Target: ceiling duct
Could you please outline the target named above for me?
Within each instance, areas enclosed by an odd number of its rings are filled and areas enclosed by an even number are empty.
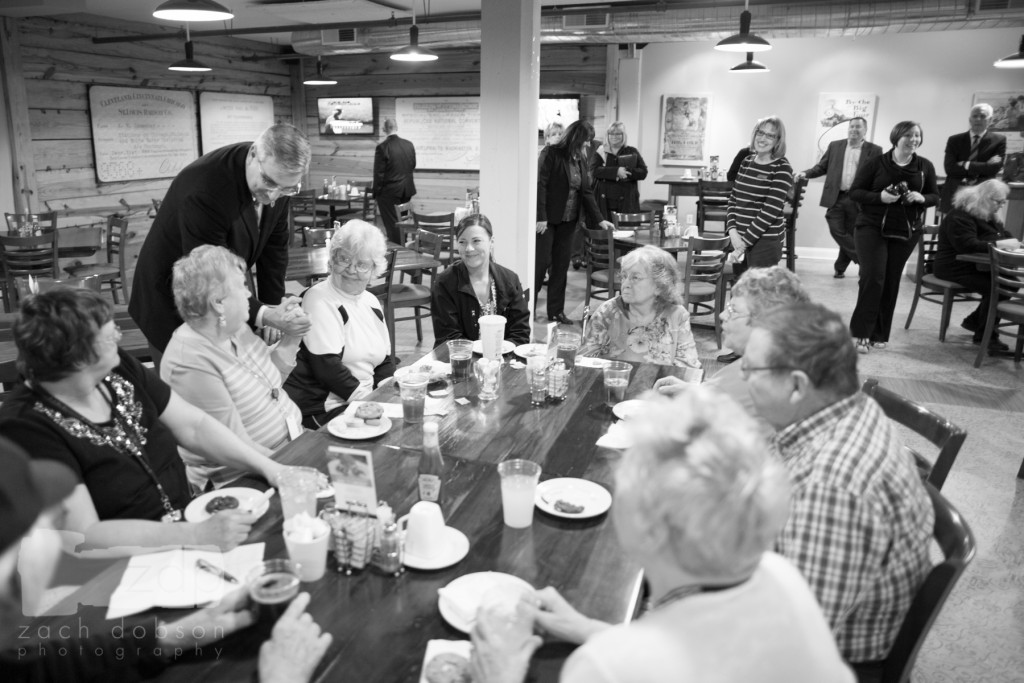
[[[610,15],[606,13],[587,13],[585,14],[575,14],[562,17],[563,28],[570,30],[605,28],[610,27]]]
[[[967,0],[972,3],[1003,3],[1004,9],[986,9],[983,16],[969,12],[964,0],[914,0],[907,2],[801,3],[757,6],[756,32],[766,38],[858,36],[881,33],[911,32],[1020,26],[1024,21],[1024,0]],[[595,14],[543,12],[541,22],[541,42],[551,44],[599,44],[704,41],[714,42],[734,33],[741,6],[724,7],[712,5],[687,9],[671,7],[663,10],[629,11],[621,6],[612,6]],[[297,53],[309,55],[336,55],[397,50],[408,43],[409,27],[404,23],[394,27],[373,26],[360,29],[350,45],[324,43],[321,31],[294,31],[291,44]],[[420,24],[419,44],[432,49],[456,48],[480,43],[480,19]],[[583,27],[570,28],[565,20],[571,17],[575,26],[582,23]],[[586,18],[592,16],[599,25],[591,25]]]
[[[342,29],[324,30],[320,32],[321,38],[321,45],[327,48],[339,48],[347,46],[357,46],[361,44],[359,40],[360,29],[354,28],[344,28]]]

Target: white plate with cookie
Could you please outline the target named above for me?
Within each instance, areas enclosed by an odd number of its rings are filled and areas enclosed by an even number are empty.
[[[252,488],[244,487],[224,487],[203,494],[192,500],[185,509],[184,514],[186,521],[197,523],[205,521],[218,511],[231,509],[248,508],[250,504],[263,497],[263,492]],[[254,512],[260,518],[269,508],[269,501],[265,499]]]
[[[397,369],[394,374],[396,379],[400,379],[406,375],[416,373],[427,374],[431,383],[443,380],[451,374],[451,364],[433,360],[427,360],[408,366]]]
[[[419,683],[462,683],[469,680],[469,666],[472,653],[472,643],[467,640],[445,640],[436,639],[428,641],[424,656]]]
[[[568,519],[582,519],[595,517],[604,513],[611,507],[612,497],[609,491],[601,485],[591,481],[577,478],[555,478],[540,483],[536,489],[535,503],[538,508],[551,515]]]
[[[369,402],[355,402],[341,415],[330,421],[327,426],[329,432],[336,437],[348,440],[366,440],[382,435],[391,429],[392,423],[390,419],[384,415],[384,408],[380,403]]]

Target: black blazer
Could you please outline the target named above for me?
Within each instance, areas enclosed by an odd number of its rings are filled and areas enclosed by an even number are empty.
[[[934,264],[934,275],[944,279],[954,279],[960,276],[971,276],[979,273],[978,266],[972,263],[956,260],[957,254],[988,254],[989,244],[1011,237],[1002,225],[993,220],[984,220],[961,209],[956,208],[945,215],[939,229]]]
[[[962,162],[967,161],[971,147],[971,134],[969,131],[948,137],[944,158],[944,169],[947,176],[943,187],[940,208],[944,213],[951,211],[953,196],[962,184],[973,184],[995,177],[1002,167],[1006,154],[1006,137],[1000,134],[988,131],[981,137],[977,156],[966,170]],[[997,156],[1001,158],[1000,162],[988,161]]]
[[[596,225],[604,220],[595,199],[593,188],[593,182],[588,166],[587,160],[572,160],[563,148],[556,145],[549,148],[540,163],[537,185],[537,221],[547,221],[551,223],[561,223],[569,195],[570,185],[570,164],[577,163],[581,170],[581,186],[579,191],[580,211],[586,214],[587,219]]]
[[[827,148],[825,153],[816,165],[804,172],[808,179],[822,176],[826,176],[821,197],[820,206],[830,208],[835,205],[841,188],[842,176],[848,140],[838,140],[830,143]],[[883,151],[880,146],[870,142],[863,141],[856,171],[860,170],[869,159],[882,155]]]
[[[181,322],[174,305],[171,281],[173,263],[199,245],[206,244],[225,246],[243,259],[249,269],[256,267],[255,290],[250,301],[250,323],[254,324],[260,304],[279,304],[283,296],[288,259],[289,229],[287,219],[289,199],[283,197],[264,207],[259,225],[252,195],[246,181],[245,164],[252,142],[244,142],[220,148],[201,157],[183,169],[171,183],[140,252],[136,266],[128,311],[152,345],[162,351]]]
[[[375,151],[373,190],[374,197],[388,199],[398,203],[408,202],[416,193],[413,175],[416,165],[416,156],[415,147],[412,142],[401,138],[396,134],[391,134],[378,144]]]

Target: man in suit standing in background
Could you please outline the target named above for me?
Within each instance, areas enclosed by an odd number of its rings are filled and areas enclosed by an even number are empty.
[[[255,289],[250,296],[250,325],[273,329],[265,335],[275,341],[281,329],[298,336],[308,331],[308,320],[287,315],[289,310],[298,305],[295,301],[279,307],[284,295],[290,233],[288,222],[288,198],[300,191],[302,178],[308,171],[311,155],[309,141],[291,124],[277,124],[266,129],[255,142],[235,143],[207,153],[183,169],[172,182],[140,251],[130,295],[129,313],[145,335],[157,364],[173,332],[182,323],[175,306],[171,284],[173,263],[201,244],[224,246],[242,258],[249,270],[256,266]]]
[[[416,165],[416,153],[413,143],[397,136],[398,125],[393,119],[387,118],[383,125],[386,138],[376,147],[374,166],[373,191],[379,213],[383,221],[387,239],[392,242],[401,244],[401,238],[397,226],[398,217],[396,205],[408,202],[416,193],[413,175]]]
[[[839,253],[834,265],[834,278],[843,278],[850,262],[859,263],[854,242],[854,226],[859,209],[858,205],[848,198],[848,191],[859,168],[869,159],[882,154],[882,147],[864,140],[867,130],[866,118],[856,117],[849,120],[847,141],[839,140],[830,143],[826,151],[817,164],[811,168],[798,174],[796,178],[814,178],[826,175],[820,205],[827,208],[825,216],[831,236],[839,247]]]
[[[975,185],[981,182],[995,177],[1001,169],[1006,151],[1006,140],[1005,136],[987,131],[993,116],[993,108],[988,103],[980,103],[972,107],[969,118],[970,131],[949,136],[945,150],[944,167],[946,178],[941,194],[940,210],[947,214],[952,208],[952,201],[957,189],[963,185]]]

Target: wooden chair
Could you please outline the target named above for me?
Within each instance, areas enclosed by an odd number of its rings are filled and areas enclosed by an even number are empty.
[[[888,655],[882,662],[881,683],[908,683],[918,654],[936,618],[950,593],[976,553],[976,544],[974,535],[967,523],[951,503],[932,485],[925,483],[935,514],[933,537],[942,551],[943,559],[931,569],[915,593],[912,603]]]
[[[413,238],[417,230],[412,218],[412,201],[395,206],[397,217],[396,227],[398,230],[401,240],[401,244],[407,246],[412,244]]]
[[[715,329],[717,345],[721,348],[722,340],[721,313],[724,307],[725,295],[725,285],[724,268],[727,255],[725,250],[730,243],[729,237],[707,237],[691,236],[688,241],[688,248],[683,285],[683,297],[685,305],[691,310],[693,315],[704,315],[709,314],[713,316],[713,325],[691,322],[691,326],[709,326]]]
[[[125,302],[128,302],[128,284],[125,248],[129,238],[127,217],[117,215],[108,217],[103,234],[107,259],[105,263],[66,266],[63,270],[73,277],[84,277],[95,276],[101,284],[109,286],[115,305],[119,303],[118,293],[119,289],[124,295]]]
[[[386,255],[387,263],[382,283],[366,287],[368,291],[376,296],[382,305],[385,322],[391,342],[391,353],[394,358],[396,345],[394,310],[392,302],[394,269],[397,253],[396,249],[390,249]]]
[[[918,249],[915,280],[916,284],[911,307],[904,327],[909,330],[919,299],[941,305],[939,337],[940,342],[944,342],[952,311],[952,305],[957,302],[978,301],[980,297],[969,292],[960,284],[939,278],[933,274],[933,266],[938,247],[937,238],[939,225],[926,225]]]
[[[601,229],[584,229],[584,248],[586,263],[586,281],[584,306],[588,305],[591,298],[611,299],[620,286],[620,275],[616,267],[613,235],[609,231]]]
[[[423,341],[422,319],[431,316],[431,289],[437,273],[437,266],[433,268],[417,271],[419,275],[414,282],[395,284],[392,276],[390,298],[392,321],[390,331],[394,331],[394,324],[402,321],[415,320],[418,341]],[[443,240],[440,235],[422,229],[417,234],[414,248],[436,262],[440,261]],[[412,315],[401,317],[395,317],[395,311],[404,308],[414,309]],[[431,285],[422,284],[422,275],[429,275]],[[392,346],[395,342],[392,334]]]
[[[654,212],[648,211],[649,212],[631,213],[624,213],[612,212],[611,217],[616,230],[648,231],[652,232],[657,229],[657,225],[654,221]]]
[[[19,304],[19,278],[25,279],[29,276],[54,280],[59,280],[57,231],[47,231],[40,235],[28,237],[19,237],[0,234],[0,264],[3,268],[5,288],[4,305],[7,312],[16,309]]]
[[[941,490],[945,480],[967,436],[967,432],[930,410],[885,388],[880,387],[876,379],[867,379],[862,386],[862,391],[876,401],[890,419],[918,433],[940,449],[933,461],[909,446],[903,446],[912,456],[924,479],[937,489]]]
[[[440,214],[422,214],[412,211],[412,219],[417,231],[424,230],[438,234],[442,236],[442,251],[440,255],[441,262],[447,266],[454,260],[456,252],[455,243],[455,226],[454,213]]]
[[[1024,291],[1019,290],[1024,287],[1024,252],[1012,252],[1000,249],[990,243],[989,250],[992,280],[989,309],[982,341],[974,364],[975,368],[980,367],[994,333],[1001,329],[1017,326],[1014,359],[1015,364],[1020,364],[1024,348]],[[1024,475],[1024,463],[1020,473]],[[1002,320],[997,323],[997,316]]]
[[[792,195],[787,199],[787,203],[784,209],[785,221],[783,256],[786,262],[786,266],[790,271],[795,272],[795,262],[797,258],[795,251],[796,244],[795,237],[797,216],[803,200],[806,188],[808,182],[806,178],[799,178],[794,182]]]
[[[700,179],[698,183],[697,220],[698,233],[703,234],[707,228],[706,224],[708,221],[715,222],[720,222],[724,225],[721,233],[725,233],[724,227],[728,202],[732,187],[732,182],[726,181],[711,181]]]
[[[52,212],[22,214],[18,213],[5,213],[5,217],[8,228],[8,233],[13,236],[28,236],[34,232],[36,225],[41,232],[55,232],[57,228],[57,212]]]
[[[378,215],[377,210],[376,203],[372,195],[372,182],[358,182],[353,185],[359,188],[362,193],[362,219],[369,222],[376,224]]]
[[[319,212],[317,208],[315,190],[308,190],[299,193],[289,198],[288,215],[288,222],[291,234],[301,234],[303,241],[303,246],[315,246],[307,244],[305,228],[324,229],[330,229],[330,216],[326,209]]]
[[[304,246],[315,248],[320,248],[328,246],[334,233],[334,228],[302,227],[303,240]]]

